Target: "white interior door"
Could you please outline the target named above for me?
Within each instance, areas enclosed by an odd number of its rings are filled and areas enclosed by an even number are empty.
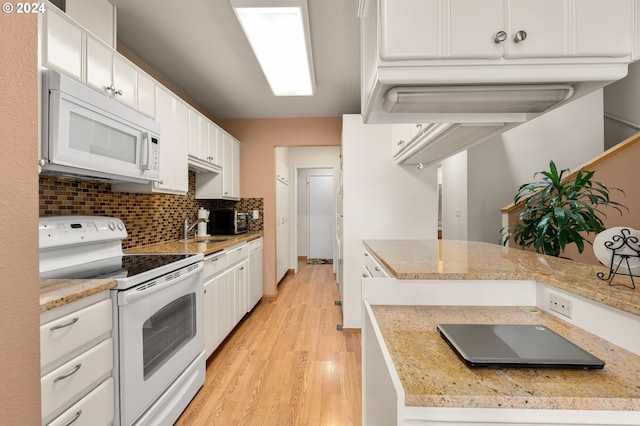
[[[308,252],[308,258],[313,259],[333,259],[333,252],[335,233],[334,193],[333,176],[329,175],[309,175],[307,181],[308,189],[307,194],[308,200],[308,243],[309,247]]]

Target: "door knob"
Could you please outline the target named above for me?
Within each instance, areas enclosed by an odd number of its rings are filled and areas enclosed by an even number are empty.
[[[497,44],[498,44],[505,41],[507,38],[507,33],[504,31],[501,31],[497,32],[494,39],[494,43]]]
[[[523,41],[526,40],[527,36],[527,34],[525,31],[521,30],[515,33],[515,36],[513,40],[515,44]]]

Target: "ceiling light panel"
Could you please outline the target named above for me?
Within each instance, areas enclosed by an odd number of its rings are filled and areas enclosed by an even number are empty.
[[[270,1],[242,0],[230,0],[230,1],[274,95],[279,96],[309,96],[315,93],[315,85],[309,36],[307,8],[305,0],[274,0]]]

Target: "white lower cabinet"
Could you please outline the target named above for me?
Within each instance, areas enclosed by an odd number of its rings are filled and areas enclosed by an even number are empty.
[[[246,313],[250,311],[257,302],[252,302],[249,281],[251,274],[249,256],[249,246],[246,242],[239,245],[205,257],[205,298],[204,302],[205,308],[205,350],[208,358],[242,319]],[[254,274],[260,274],[260,298],[262,294],[262,263],[260,254],[260,263],[252,263],[261,269]],[[262,247],[260,238],[260,248]]]
[[[111,376],[96,388],[50,423],[49,426],[91,426],[112,425],[114,414],[114,381]]]
[[[112,304],[107,291],[60,307],[41,314],[40,340],[41,350],[41,411],[43,424],[106,425],[113,421],[114,413],[114,397],[112,371],[113,367],[113,341],[111,337],[112,321]]]
[[[232,283],[233,291],[234,295],[233,300],[233,316],[234,326],[241,321],[244,316],[248,311],[247,271],[248,267],[248,259],[245,259],[234,267],[230,272],[231,274],[230,279]]]
[[[259,238],[250,242],[249,243],[249,254],[248,277],[248,311],[254,308],[263,296],[263,238]]]

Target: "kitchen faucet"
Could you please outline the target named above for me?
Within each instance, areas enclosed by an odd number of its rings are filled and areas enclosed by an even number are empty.
[[[188,239],[189,232],[198,224],[207,221],[207,219],[201,218],[196,219],[191,225],[188,224],[188,220],[185,216],[183,227],[183,239]]]

